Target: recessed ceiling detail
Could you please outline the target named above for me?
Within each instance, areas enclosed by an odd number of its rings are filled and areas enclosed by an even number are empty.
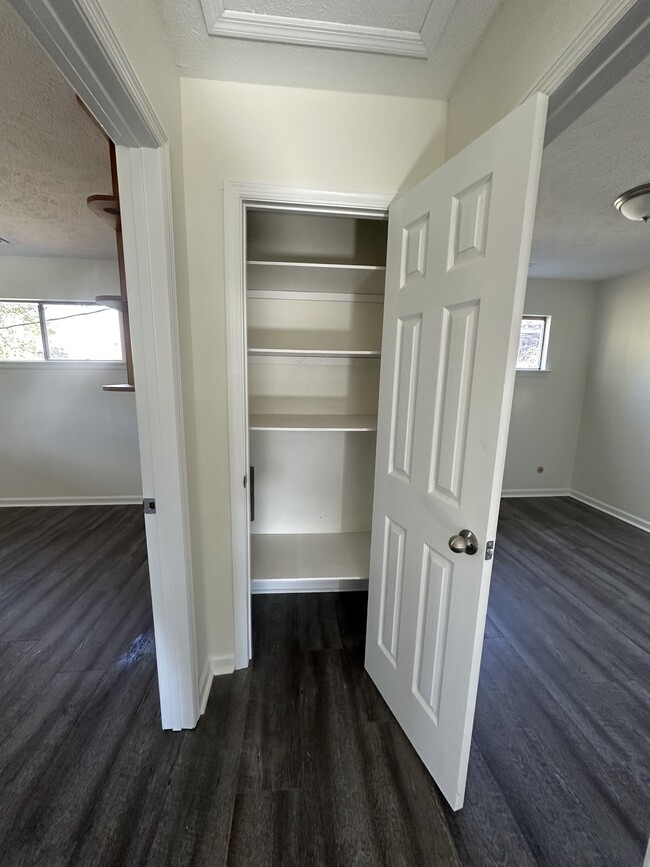
[[[331,18],[322,21],[323,4],[307,0],[286,3],[281,0],[262,0],[258,6],[265,9],[264,13],[249,11],[241,6],[249,5],[239,0],[231,0],[227,7],[223,0],[201,0],[207,31],[212,35],[370,53],[390,54],[405,57],[427,59],[430,51],[440,36],[456,0],[417,0],[406,10],[396,10],[393,0],[373,0],[364,4],[357,14],[344,4],[331,3]],[[357,23],[363,19],[372,21],[372,25]]]

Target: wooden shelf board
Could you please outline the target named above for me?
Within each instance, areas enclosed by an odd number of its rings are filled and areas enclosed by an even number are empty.
[[[87,198],[87,205],[92,212],[110,225],[116,231],[120,231],[120,213],[119,202],[116,196],[112,195],[93,195]]]
[[[250,300],[262,299],[281,300],[326,301],[333,302],[364,303],[384,303],[384,295],[376,293],[327,291],[318,291],[286,289],[282,290],[248,289],[246,297]]]
[[[309,534],[251,534],[251,581],[278,582],[336,582],[367,581],[369,576],[370,532],[355,533]]]
[[[318,357],[341,358],[380,358],[381,354],[380,351],[368,350],[339,350],[317,349],[297,349],[249,347],[248,352],[249,356],[273,356],[296,357]]]
[[[386,265],[353,264],[341,263],[300,261],[290,260],[248,260],[246,264],[250,266],[294,267],[299,268],[317,268],[340,269],[354,270],[377,271],[386,271]]]
[[[124,384],[111,384],[102,386],[102,390],[109,392],[135,392],[135,386],[127,383]]]
[[[251,593],[255,595],[261,594],[312,593],[357,591],[367,591],[369,583],[368,579],[360,578],[295,578],[291,579],[251,579]]]
[[[119,310],[123,310],[123,309],[127,302],[126,297],[119,295],[100,295],[95,297],[95,302],[103,306]]]
[[[323,431],[377,431],[377,415],[295,414],[250,414],[249,425],[251,430],[283,430],[306,431],[318,430]]]

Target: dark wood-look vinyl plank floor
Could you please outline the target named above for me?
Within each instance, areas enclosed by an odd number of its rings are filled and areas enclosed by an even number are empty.
[[[459,813],[451,812],[362,667],[367,597],[362,592],[254,597],[254,661],[248,670],[215,679],[206,713],[195,730],[177,733],[161,731],[143,520],[138,507],[0,509],[0,866],[5,867],[136,867],[295,867],[606,867],[641,867],[650,826],[650,537],[571,499],[504,500],[497,546],[465,806]]]

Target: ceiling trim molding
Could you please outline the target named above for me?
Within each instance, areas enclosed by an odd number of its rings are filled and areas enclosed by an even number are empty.
[[[424,59],[428,58],[428,50],[420,32],[404,31],[364,26],[260,14],[224,9],[223,0],[201,0],[206,26],[209,34],[258,41],[263,41],[383,54]]]
[[[601,41],[640,0],[604,0],[601,8],[527,94],[526,98],[539,91],[551,96],[558,88]]]
[[[545,88],[550,95],[545,138],[545,145],[549,144],[650,54],[650,0],[616,0],[600,10],[590,24],[579,35],[572,45],[571,59],[567,57],[568,50],[548,72],[546,78],[552,83]],[[554,77],[561,67],[564,78]]]
[[[9,0],[43,46],[72,88],[80,97],[111,139],[118,145],[149,147],[162,146],[167,140],[167,136],[148,98],[140,80],[129,61],[98,0]]]

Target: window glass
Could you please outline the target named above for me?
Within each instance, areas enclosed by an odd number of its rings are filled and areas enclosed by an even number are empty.
[[[524,316],[522,321],[517,361],[517,369],[540,370],[543,362],[546,336],[546,317],[530,317]]]
[[[89,360],[122,360],[122,350],[119,314],[117,310],[93,304],[51,304],[43,303],[45,316],[50,359]]]
[[[0,360],[43,360],[44,354],[39,316],[38,304],[29,302],[0,301]]]

